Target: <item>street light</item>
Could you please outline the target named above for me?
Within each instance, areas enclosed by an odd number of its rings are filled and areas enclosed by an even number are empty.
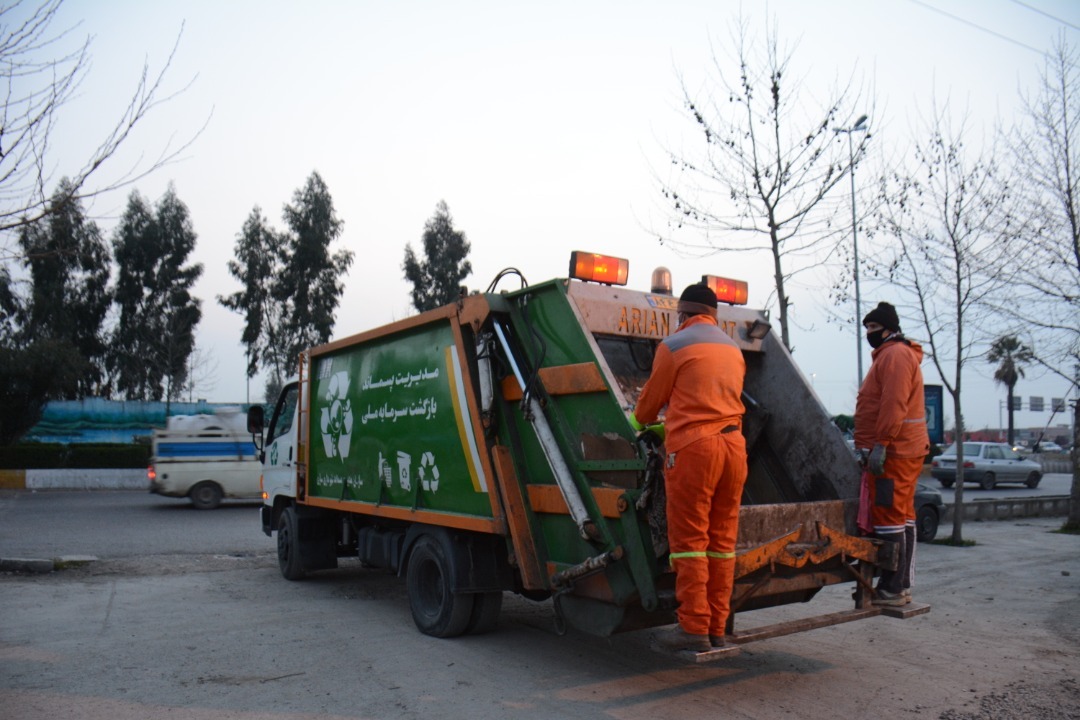
[[[852,134],[856,132],[864,132],[868,129],[865,124],[868,116],[864,114],[849,128],[840,128],[835,130],[835,134],[846,133],[848,138],[849,152],[849,165],[851,180],[851,194],[854,276],[855,298],[856,302],[855,323],[857,350],[857,387],[861,387],[863,375],[862,348],[863,344],[861,330],[861,302],[859,278],[859,260],[857,240],[857,222]]]

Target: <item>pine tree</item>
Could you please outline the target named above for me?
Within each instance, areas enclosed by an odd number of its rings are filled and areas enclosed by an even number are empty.
[[[120,314],[112,345],[112,357],[118,392],[130,399],[173,399],[183,385],[187,370],[187,359],[194,350],[196,326],[201,318],[200,301],[191,295],[191,288],[202,273],[202,264],[185,265],[197,239],[187,208],[177,196],[171,184],[153,211],[137,191],[132,193],[114,238],[115,255],[119,269],[116,291]]]
[[[218,296],[218,302],[228,309],[243,314],[245,323],[241,341],[247,348],[248,361],[247,376],[253,378],[261,365],[281,366],[282,349],[277,340],[282,318],[281,305],[271,298],[272,281],[281,274],[284,261],[285,238],[272,229],[257,205],[249,215],[236,239],[235,258],[227,263],[229,273],[243,285],[243,289],[227,296]]]
[[[343,232],[343,222],[337,217],[328,188],[317,172],[313,172],[304,185],[294,193],[292,204],[285,204],[283,216],[289,230],[285,244],[284,270],[276,278],[271,291],[272,298],[287,311],[281,322],[280,342],[286,353],[286,366],[279,369],[284,378],[291,370],[300,351],[330,339],[335,320],[334,315],[345,285],[340,277],[349,269],[355,253],[344,249],[332,254],[329,247]]]
[[[224,306],[245,316],[242,340],[248,351],[248,373],[251,377],[261,368],[270,369],[267,388],[280,387],[286,377],[295,372],[297,357],[302,350],[329,340],[334,326],[334,315],[344,287],[341,277],[352,263],[354,254],[346,249],[331,253],[330,246],[342,234],[343,222],[337,217],[329,190],[317,172],[313,172],[303,187],[295,191],[292,203],[284,205],[283,216],[289,230],[280,233],[271,228],[256,205],[236,239],[235,260],[229,262],[229,271],[243,286],[242,290],[217,299]]]
[[[471,263],[466,259],[471,248],[464,233],[454,229],[452,217],[445,201],[441,200],[436,207],[435,213],[425,224],[422,240],[424,249],[424,260],[419,261],[410,244],[406,248],[403,268],[406,280],[414,286],[411,292],[413,306],[421,312],[439,307],[456,301],[460,294],[461,282],[472,272]]]
[[[48,338],[69,346],[69,352],[77,352],[85,365],[86,374],[63,386],[53,391],[60,396],[80,398],[100,392],[105,379],[105,359],[107,348],[102,326],[111,303],[111,296],[108,287],[111,259],[108,247],[97,224],[87,220],[81,202],[73,196],[74,188],[66,178],[53,195],[48,214],[43,219],[19,228],[19,242],[30,277],[30,290],[25,310],[24,331],[37,339]]]

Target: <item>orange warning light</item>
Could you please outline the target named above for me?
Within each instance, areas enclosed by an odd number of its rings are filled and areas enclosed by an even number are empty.
[[[702,275],[702,282],[715,292],[718,301],[733,305],[746,305],[748,301],[748,283],[744,281],[710,275]]]
[[[571,256],[569,273],[571,278],[611,285],[626,285],[628,278],[628,260],[615,257],[580,251],[574,251]]]

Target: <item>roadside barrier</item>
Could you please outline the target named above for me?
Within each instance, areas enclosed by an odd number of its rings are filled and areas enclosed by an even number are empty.
[[[0,489],[29,489],[36,490],[59,489],[76,489],[95,490],[99,489],[118,490],[148,490],[149,487],[145,468],[115,468],[113,469],[44,469],[10,470],[0,469]]]
[[[1067,495],[1026,498],[1000,499],[988,499],[963,502],[964,520],[997,520],[1030,517],[1063,517],[1068,515],[1071,497]],[[954,505],[946,505],[942,524],[953,519]]]

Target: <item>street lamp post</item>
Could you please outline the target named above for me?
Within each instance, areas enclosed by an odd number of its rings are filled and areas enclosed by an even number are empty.
[[[850,128],[840,128],[835,130],[835,134],[846,133],[848,138],[849,152],[849,168],[851,180],[851,198],[854,271],[853,275],[854,281],[856,307],[855,312],[855,323],[857,350],[857,387],[861,387],[863,376],[862,346],[863,342],[861,329],[861,302],[859,276],[859,259],[857,239],[857,225],[854,164],[852,134],[856,132],[865,132],[867,129],[866,125],[867,115],[863,114]]]

